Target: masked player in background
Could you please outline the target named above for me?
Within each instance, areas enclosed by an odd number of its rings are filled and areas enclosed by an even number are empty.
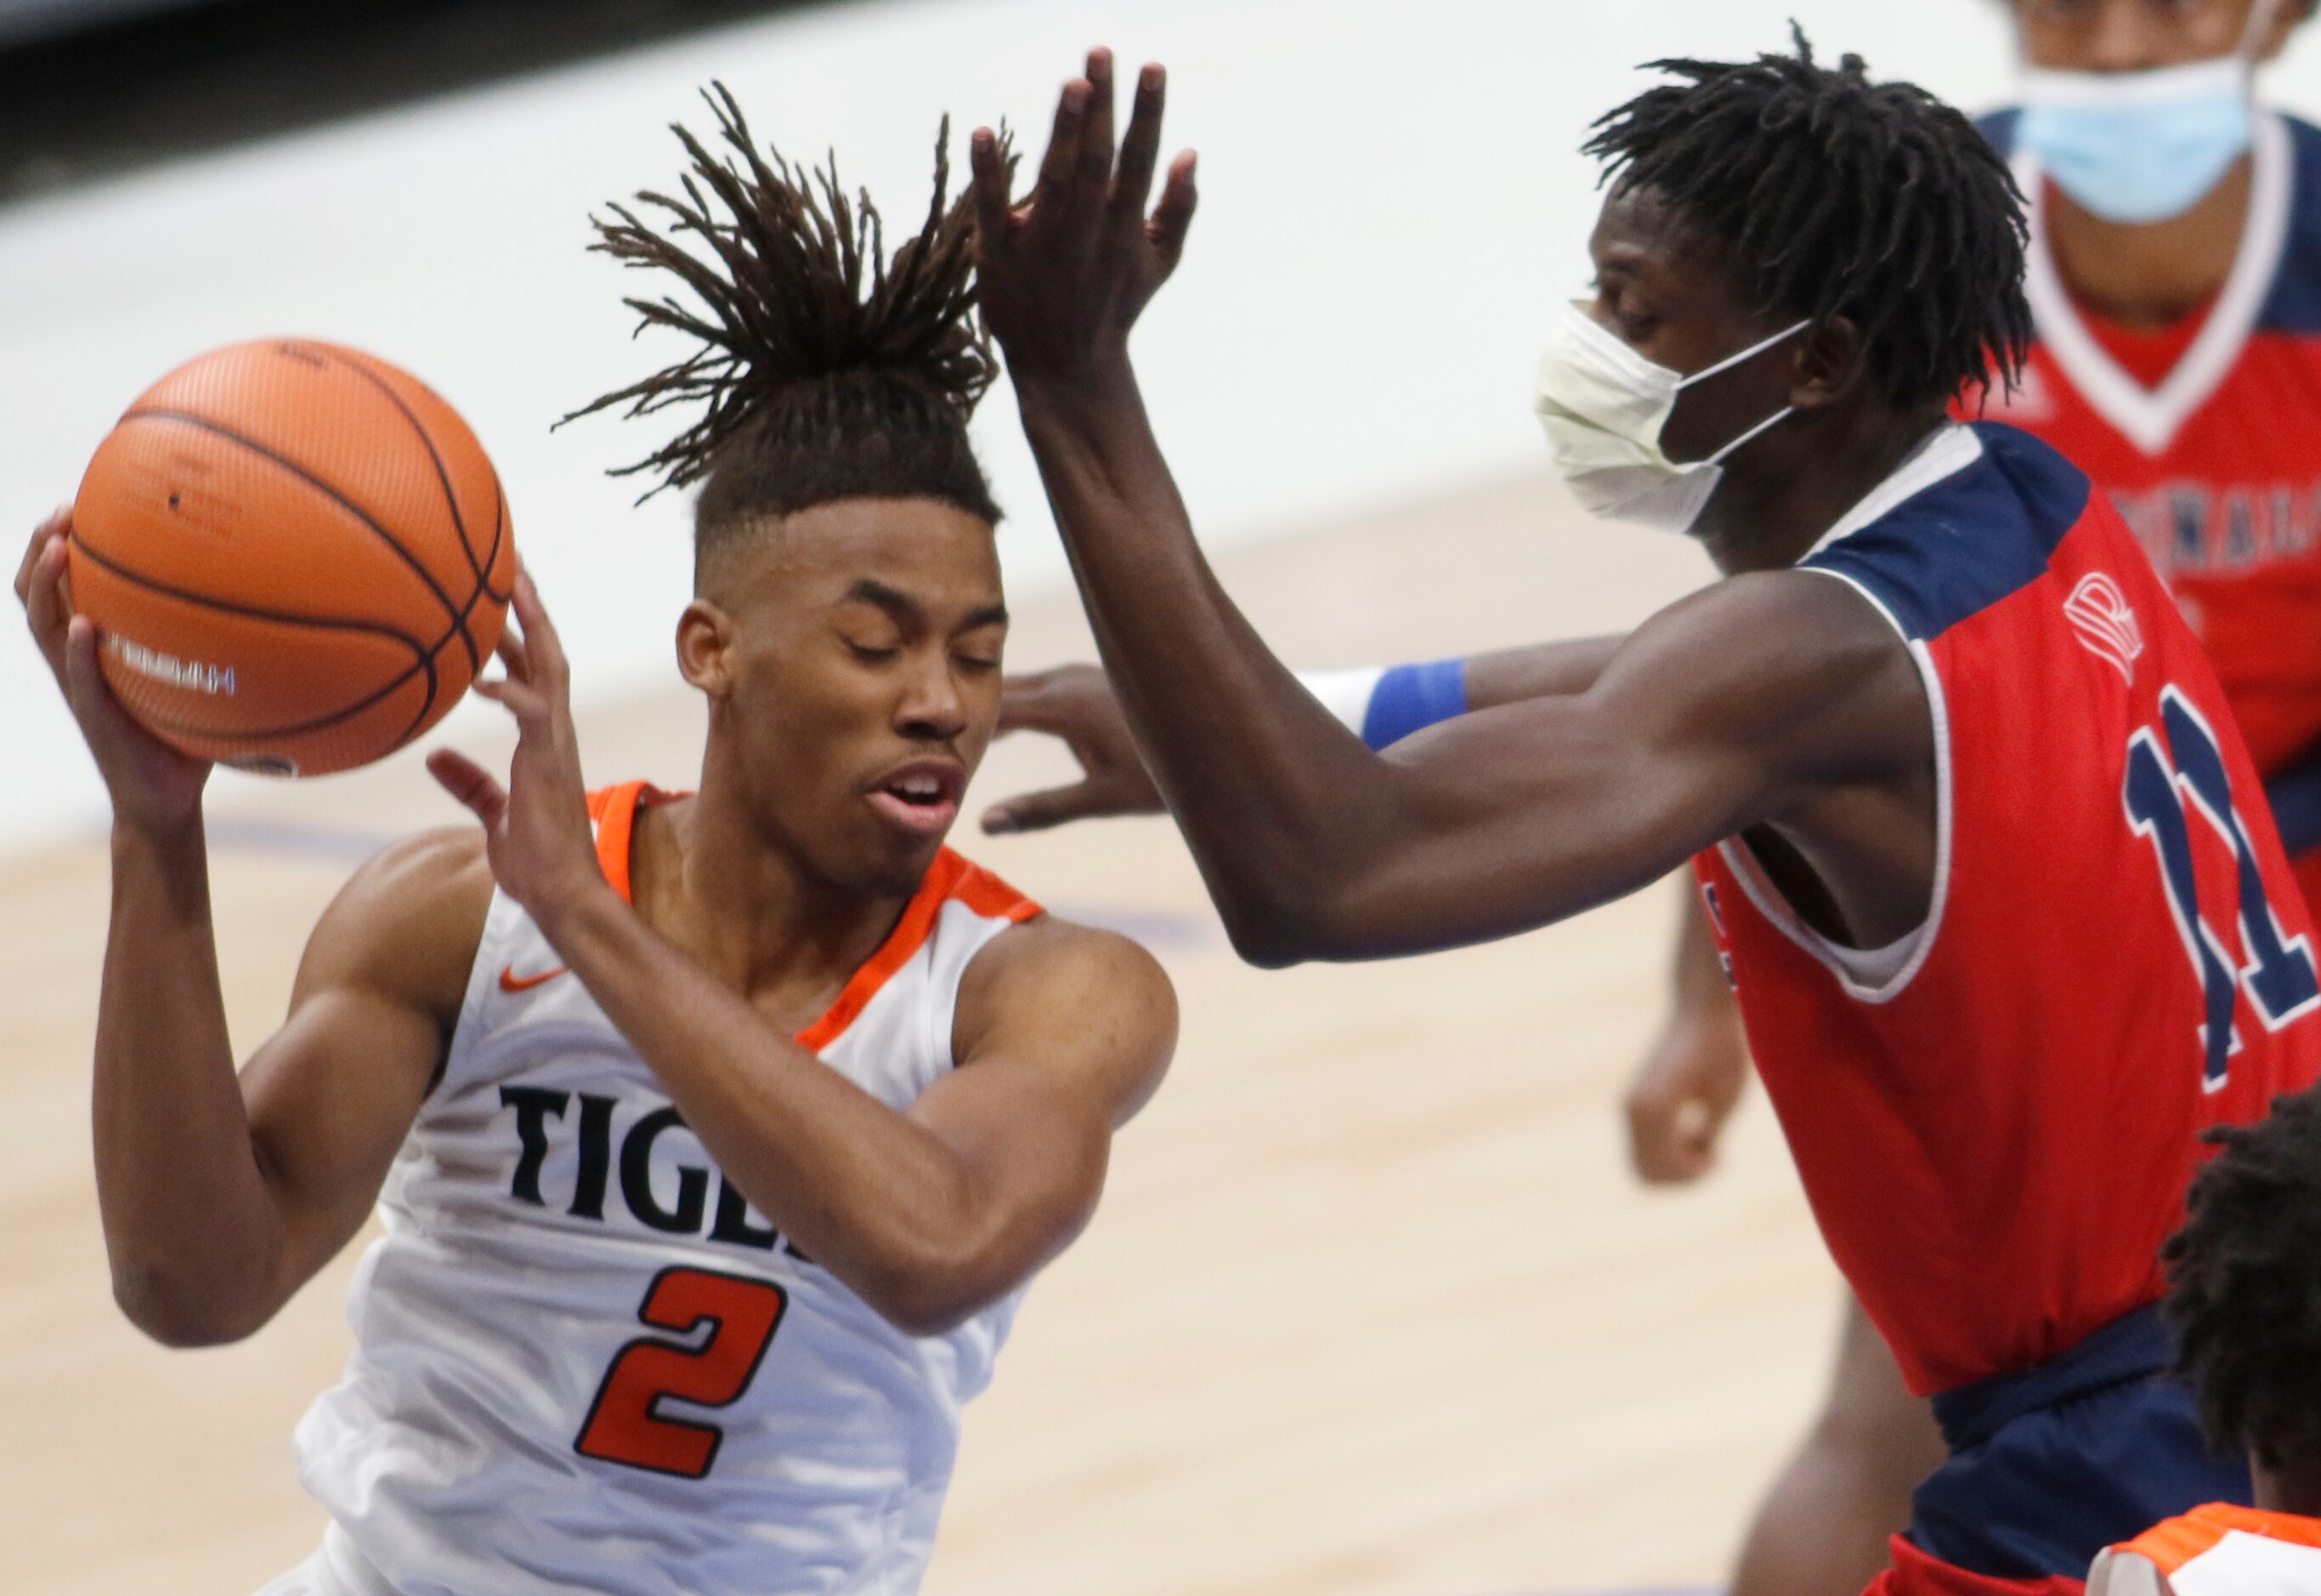
[[[1689,857],[1702,881],[1769,1086],[1825,1239],[1916,1391],[1934,1396],[1952,1455],[1920,1491],[1880,1591],[2075,1591],[2100,1546],[2205,1499],[2246,1497],[2246,1470],[2207,1455],[2184,1393],[2147,1379],[2166,1361],[2156,1250],[2180,1217],[2202,1125],[2246,1119],[2321,1071],[2321,991],[2306,913],[2214,674],[2118,515],[2069,461],[2019,430],[1945,415],[1963,388],[2010,375],[2029,340],[2019,196],[1993,150],[1962,117],[1908,85],[1871,83],[1858,59],[1826,68],[1798,55],[1662,63],[1674,76],[1598,123],[1609,188],[1592,239],[1596,293],[1562,314],[1542,368],[1540,400],[1560,469],[1591,509],[1698,536],[1725,577],[1619,639],[1542,650],[1539,695],[1434,726],[1379,755],[1333,717],[1268,652],[1208,570],[1142,406],[1126,338],[1180,256],[1194,200],[1188,155],[1145,215],[1158,155],[1160,75],[1148,68],[1115,173],[1109,57],[1065,89],[1033,196],[1015,206],[994,137],[975,141],[982,294],[1112,681],[1238,950],[1258,964],[1391,957],[1515,934],[1642,888]]]
[[[696,595],[675,628],[678,667],[709,706],[699,792],[664,796],[635,781],[584,795],[561,649],[527,577],[518,581],[505,679],[478,686],[513,713],[521,735],[506,787],[448,749],[429,768],[483,824],[401,842],[357,872],[312,934],[284,1025],[236,1075],[215,971],[197,764],[130,722],[101,683],[92,626],[69,613],[62,516],[35,534],[16,588],[106,781],[114,807],[114,902],[95,1048],[97,1191],[117,1299],[134,1324],[173,1347],[230,1342],[255,1332],[378,1209],[385,1225],[352,1288],[350,1367],[298,1427],[301,1477],[332,1515],[322,1549],[267,1596],[379,1596],[383,1592],[729,1596],[915,1591],[932,1546],[967,1401],[985,1385],[1025,1282],[1085,1225],[1099,1195],[1112,1134],[1154,1090],[1174,1043],[1174,997],[1151,957],[1119,937],[1060,922],[942,844],[997,717],[1005,628],[992,505],[966,426],[995,365],[975,324],[968,217],[938,187],[923,230],[885,260],[873,211],[757,150],[727,97],[723,160],[696,144],[674,233],[715,253],[699,258],[617,210],[602,245],[629,264],[682,275],[704,305],[633,304],[705,342],[684,363],[600,402],[644,410],[699,400],[705,413],[644,465],[704,488],[696,511]]]
[[[2023,105],[1981,124],[2012,163],[2033,208],[2027,289],[2036,331],[2020,389],[1974,395],[1962,409],[2002,417],[2062,449],[2118,505],[2207,649],[2260,769],[2303,891],[2321,902],[2321,131],[2253,104],[2253,68],[2277,57],[2316,0],[2010,0],[2026,67]],[[1850,1596],[1885,1561],[1887,1537],[1908,1521],[1908,1492],[1943,1456],[1931,1414],[1907,1393],[1881,1340],[1849,1301],[1827,1403],[1758,1516],[1732,1580],[1734,1596]],[[1705,1174],[1749,1068],[1740,1024],[1704,917],[1688,911],[1674,973],[1675,1003],[1625,1105],[1634,1164],[1648,1181],[1685,1182]],[[1086,770],[1082,782],[998,805],[986,824],[1005,830],[1161,807],[1104,678],[1084,666],[1011,681],[1002,723],[1064,736]],[[1375,748],[1436,722],[1559,688],[1553,652],[1521,650],[1389,669],[1305,673],[1301,679]]]

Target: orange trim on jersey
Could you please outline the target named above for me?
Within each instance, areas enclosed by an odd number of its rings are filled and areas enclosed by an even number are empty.
[[[596,847],[602,872],[623,901],[632,901],[631,854],[635,815],[641,807],[669,801],[672,796],[640,780],[623,783],[590,793],[587,797],[588,814],[596,824]]]
[[[796,1035],[799,1044],[817,1053],[835,1043],[888,980],[917,953],[932,932],[943,904],[956,898],[983,918],[1002,918],[1019,924],[1042,913],[1040,905],[946,847],[941,851],[883,946],[854,973],[833,1003],[815,1023]]]
[[[2197,1557],[2213,1549],[2229,1532],[2237,1531],[2288,1544],[2321,1548],[2321,1518],[2249,1509],[2225,1503],[2211,1503],[2162,1524],[2114,1549],[2134,1553],[2153,1562],[2164,1574],[2172,1574]]]
[[[1021,923],[1043,913],[1042,907],[1000,879],[946,847],[941,850],[885,943],[850,979],[828,1010],[795,1037],[800,1044],[817,1053],[837,1040],[881,989],[924,944],[945,902],[957,899],[979,917]],[[588,810],[596,825],[596,851],[605,877],[625,901],[632,901],[631,855],[635,816],[640,808],[675,798],[642,781],[630,781],[588,794]]]

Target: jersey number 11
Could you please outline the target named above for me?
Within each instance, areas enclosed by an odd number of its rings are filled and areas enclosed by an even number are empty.
[[[2211,727],[2172,683],[2161,691],[2162,727],[2142,727],[2131,736],[2123,797],[2132,828],[2154,845],[2171,914],[2204,992],[2204,1019],[2198,1035],[2204,1056],[2203,1087],[2212,1092],[2225,1085],[2230,1054],[2237,1048],[2234,1022],[2237,992],[2243,989],[2267,1028],[2275,1030],[2321,1003],[2310,942],[2302,936],[2288,941],[2267,898],[2260,863],[2238,810],[2220,747]],[[2235,915],[2244,965],[2200,911],[2191,825],[2195,814],[2228,846],[2234,861]]]

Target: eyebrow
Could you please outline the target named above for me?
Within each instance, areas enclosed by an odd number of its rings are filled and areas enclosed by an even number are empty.
[[[923,625],[926,620],[924,606],[906,593],[872,579],[862,579],[854,583],[845,596],[846,601],[866,603],[883,610],[899,625]],[[971,611],[960,630],[969,631],[1008,623],[1009,616],[1004,604],[993,604]]]

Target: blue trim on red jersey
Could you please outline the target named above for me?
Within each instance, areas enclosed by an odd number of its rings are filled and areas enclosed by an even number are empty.
[[[1916,494],[1875,522],[1837,541],[1802,563],[1849,578],[1871,593],[1913,641],[1926,641],[2008,597],[2043,575],[2056,547],[2085,514],[2091,489],[2087,477],[2052,447],[2019,429],[1996,423],[1971,423],[1983,445],[1983,458]]]
[[[2003,159],[2011,160],[2015,153],[2016,132],[2022,114],[2019,107],[2007,107],[1986,114],[1975,119],[1975,126],[1993,146]]]
[[[2289,130],[2293,166],[2289,230],[2280,267],[2257,321],[2257,332],[2298,335],[2321,335],[2321,129],[2295,117],[2283,117]]]
[[[2249,1502],[2251,1485],[2244,1459],[2218,1459],[2207,1450],[2189,1390],[2157,1373],[2168,1359],[2169,1343],[2154,1309],[2125,1316],[2045,1365],[1938,1394],[1933,1402],[1954,1453],[1914,1494],[1910,1541],[1943,1563],[1990,1579],[2082,1578],[2098,1551],[2206,1501]]]

